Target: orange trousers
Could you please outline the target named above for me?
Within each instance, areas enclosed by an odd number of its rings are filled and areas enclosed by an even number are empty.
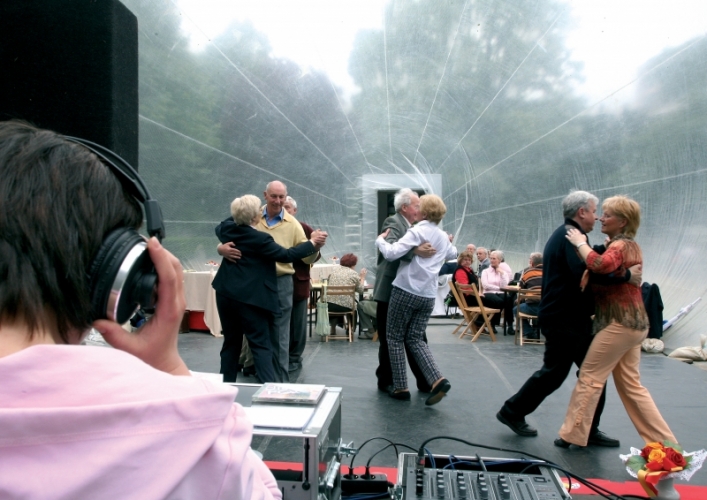
[[[639,371],[641,342],[646,338],[648,330],[634,330],[614,322],[595,335],[590,348],[581,367],[578,381],[573,391],[565,419],[559,433],[560,437],[566,441],[581,446],[586,446],[595,409],[603,387],[612,373],[616,389],[630,418],[639,434],[646,443],[667,440],[678,443],[667,424],[662,417],[647,389],[641,385]]]

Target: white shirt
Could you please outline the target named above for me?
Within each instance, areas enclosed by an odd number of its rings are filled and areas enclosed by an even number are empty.
[[[401,257],[413,248],[428,242],[438,251],[431,258],[422,258],[416,255],[409,262],[401,261],[393,285],[409,293],[428,298],[437,298],[437,275],[444,261],[457,257],[457,250],[451,243],[447,234],[438,228],[436,224],[429,221],[421,221],[406,232],[404,236],[394,243],[388,243],[381,237],[376,238],[376,246],[386,260],[393,261]]]

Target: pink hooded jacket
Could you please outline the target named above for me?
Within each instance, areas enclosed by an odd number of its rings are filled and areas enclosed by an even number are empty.
[[[107,498],[156,499],[280,499],[281,495],[273,475],[250,449],[252,426],[241,406],[233,402],[237,389],[194,378],[174,376],[156,370],[129,354],[106,347],[54,345],[37,345],[0,359],[0,498],[83,499]]]

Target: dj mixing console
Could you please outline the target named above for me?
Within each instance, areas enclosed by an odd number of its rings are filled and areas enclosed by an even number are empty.
[[[405,453],[400,455],[398,470],[398,483],[392,496],[399,499],[472,500],[566,500],[571,498],[564,488],[561,479],[555,470],[549,467],[543,466],[541,462],[519,459],[470,457],[426,456],[422,465],[416,454]]]

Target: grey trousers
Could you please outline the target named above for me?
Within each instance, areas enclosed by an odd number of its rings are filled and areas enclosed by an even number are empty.
[[[357,311],[360,324],[362,329],[371,332],[377,330],[376,324],[377,304],[375,301],[369,300],[362,300],[357,303]]]
[[[272,345],[278,360],[278,371],[282,382],[289,382],[288,368],[289,364],[290,324],[293,296],[293,279],[291,274],[277,276],[278,294],[279,305],[281,310],[279,315],[275,315],[274,321],[275,327],[273,332]]]
[[[307,337],[307,308],[308,300],[304,299],[293,303],[291,316],[290,329],[289,363],[293,364],[302,362],[302,355],[306,345]]]

